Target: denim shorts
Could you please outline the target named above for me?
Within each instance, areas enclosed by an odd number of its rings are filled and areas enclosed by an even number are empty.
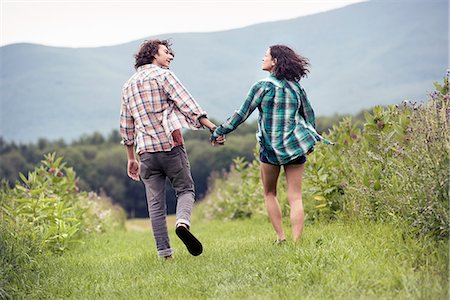
[[[303,155],[290,161],[282,165],[289,165],[304,164],[306,161],[307,160],[305,155]],[[273,165],[276,165],[274,164],[269,162],[269,161],[265,155],[261,152],[260,153],[260,160],[261,162]]]

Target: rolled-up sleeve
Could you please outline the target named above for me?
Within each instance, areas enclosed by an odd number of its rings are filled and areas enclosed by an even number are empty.
[[[200,117],[205,117],[208,115],[206,113],[200,106],[193,97],[181,83],[177,77],[170,71],[168,71],[163,82],[162,87],[169,97],[175,104],[179,110],[186,118],[190,120],[193,125],[198,128],[203,128],[203,125],[199,121]]]
[[[121,109],[120,114],[120,132],[122,139],[121,144],[126,145],[133,145],[135,142],[135,128],[134,119],[130,111],[126,101],[125,97],[122,97]]]

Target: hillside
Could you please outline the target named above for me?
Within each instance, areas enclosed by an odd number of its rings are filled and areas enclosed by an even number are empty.
[[[176,56],[172,68],[185,85],[213,118],[223,120],[239,106],[253,82],[266,74],[260,70],[261,59],[268,46],[275,43],[284,43],[294,47],[311,61],[311,75],[303,82],[318,116],[336,113],[353,113],[376,104],[398,103],[404,99],[417,100],[425,99],[424,91],[433,89],[432,81],[440,80],[448,66],[448,1],[407,1],[400,2],[370,1],[319,14],[284,21],[265,23],[234,30],[208,33],[176,33],[156,37],[173,39]],[[97,131],[107,133],[118,126],[120,95],[122,84],[133,72],[133,55],[140,45],[140,40],[116,46],[95,48],[60,48],[29,44],[17,44],[1,47],[1,135],[4,139],[22,142],[35,141],[38,137],[72,139],[82,134]]]

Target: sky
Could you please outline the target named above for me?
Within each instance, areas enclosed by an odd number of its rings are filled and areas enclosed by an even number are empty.
[[[161,34],[184,32],[206,32],[227,30],[270,21],[283,20],[323,12],[363,1],[365,0],[276,0],[168,0],[164,1],[156,0],[132,0],[128,1],[110,0],[45,0],[1,0],[1,30],[0,46],[23,42],[62,47],[92,47],[116,45]]]

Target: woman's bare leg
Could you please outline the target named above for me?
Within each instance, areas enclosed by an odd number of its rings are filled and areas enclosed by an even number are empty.
[[[304,164],[299,165],[288,165],[284,166],[286,176],[287,184],[287,195],[290,206],[290,218],[292,226],[293,238],[294,242],[300,240],[302,235],[304,224],[304,213],[302,201],[302,179],[304,171]]]
[[[280,206],[277,197],[277,182],[280,170],[280,167],[265,163],[261,162],[261,177],[263,186],[265,202],[267,211],[272,224],[277,236],[277,240],[285,240],[285,234],[282,225],[282,214]]]

